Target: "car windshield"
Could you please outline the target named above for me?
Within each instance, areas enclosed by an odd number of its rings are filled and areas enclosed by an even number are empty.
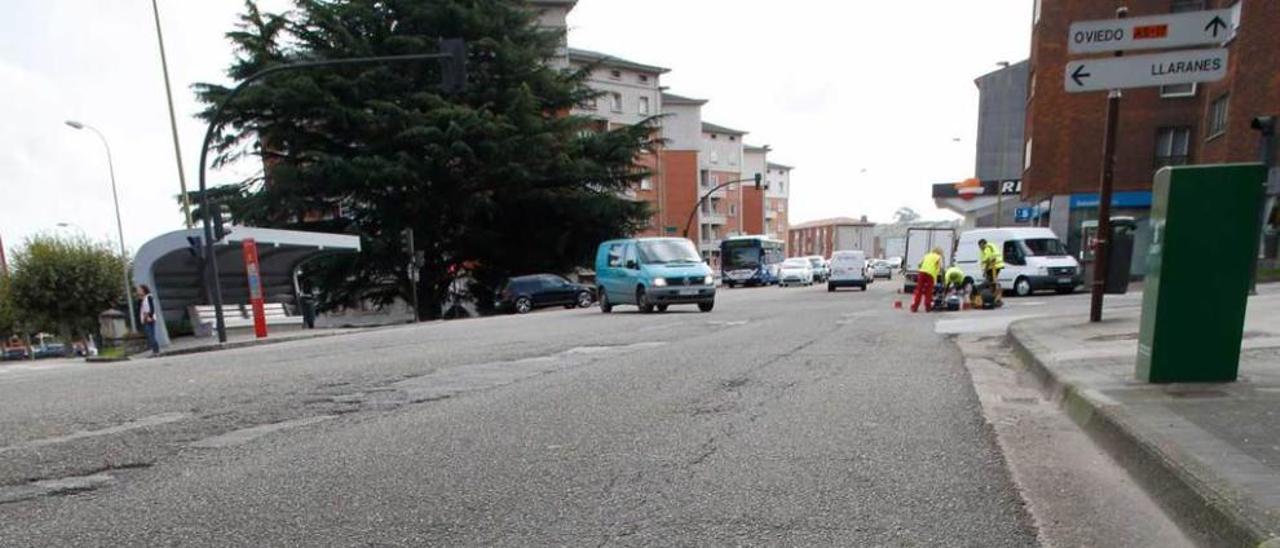
[[[702,261],[692,243],[687,240],[672,239],[666,240],[643,241],[638,244],[641,263],[648,264],[693,263],[698,263]]]
[[[818,258],[811,258],[810,261],[811,266],[816,267],[821,267],[823,263],[822,259]]]
[[[803,268],[810,265],[805,259],[789,259],[783,262],[782,267],[787,268]]]
[[[1062,243],[1057,238],[1038,238],[1025,240],[1023,242],[1029,256],[1064,256],[1068,254]]]

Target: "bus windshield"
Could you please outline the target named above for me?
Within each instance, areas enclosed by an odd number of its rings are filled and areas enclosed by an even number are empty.
[[[638,246],[641,263],[648,264],[691,263],[700,263],[702,259],[689,241],[685,240],[671,239],[673,240],[656,240],[639,242]]]
[[[725,254],[722,260],[725,269],[754,269],[759,267],[761,258],[762,250],[757,242],[743,241],[745,242],[726,242],[723,246]]]

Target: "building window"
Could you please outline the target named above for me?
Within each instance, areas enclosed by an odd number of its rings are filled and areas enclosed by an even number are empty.
[[[1171,7],[1171,12],[1175,13],[1179,12],[1198,11],[1206,9],[1204,0],[1172,0]]]
[[[639,81],[642,83],[648,83],[649,81],[649,76],[641,74],[640,76],[639,74]]]
[[[646,115],[650,114],[651,110],[650,105],[650,101],[649,97],[639,97],[639,113]]]
[[[1195,97],[1197,90],[1197,83],[1185,83],[1183,84],[1164,85],[1160,86],[1160,97],[1165,98]]]
[[[1031,71],[1029,74],[1028,88],[1027,99],[1029,100],[1035,96],[1036,88],[1036,75],[1035,71]]]
[[[583,100],[579,105],[579,107],[585,110],[598,110],[598,102],[595,97],[591,97]]]
[[[711,163],[716,164],[720,163],[719,162],[719,157],[718,152],[713,150],[710,154],[710,159]]]
[[[1033,143],[1032,139],[1028,139],[1025,143],[1024,150],[1024,172],[1030,169],[1032,163],[1032,157]]]
[[[1208,136],[1211,139],[1225,133],[1227,127],[1228,115],[1228,105],[1229,95],[1223,95],[1212,102],[1209,111],[1209,118],[1207,126]]]
[[[611,109],[615,112],[623,112],[623,103],[622,94],[614,92],[610,94],[611,104]]]
[[[620,80],[622,76],[622,74],[620,70],[611,70],[610,73],[610,78],[616,80]]]
[[[779,182],[778,184],[779,192],[784,193],[786,192],[786,183],[784,182]]]
[[[729,136],[729,140],[732,142],[736,141],[736,137],[734,136]]]
[[[735,216],[737,215],[737,211],[736,204],[730,204],[729,207],[729,215],[731,216]]]
[[[652,190],[653,188],[652,179],[648,177],[644,177],[640,182],[640,190]]]
[[[1033,25],[1036,24],[1040,21],[1042,10],[1042,0],[1034,0],[1033,9]]]
[[[1183,165],[1189,163],[1189,144],[1191,132],[1191,127],[1167,127],[1158,129],[1156,141],[1155,164],[1157,168],[1166,166]]]

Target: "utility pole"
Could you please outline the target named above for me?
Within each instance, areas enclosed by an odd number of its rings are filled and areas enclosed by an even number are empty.
[[[178,172],[185,225],[189,231],[193,226],[193,220],[190,209],[190,198],[187,189],[175,114],[169,74],[167,67],[167,60],[165,51],[157,0],[152,0],[158,42],[164,79],[167,102]]]
[[[1111,246],[1111,204],[1113,197],[1115,158],[1120,102],[1122,95],[1119,89],[1113,89],[1108,94],[1106,130],[1105,128],[1098,212],[1098,227],[1095,239],[1094,269],[1091,292],[1090,322],[1101,322],[1108,265],[1108,257]],[[1126,19],[1128,11],[1126,7],[1119,7],[1116,12],[1117,19]],[[1123,57],[1123,51],[1115,51],[1115,57]]]

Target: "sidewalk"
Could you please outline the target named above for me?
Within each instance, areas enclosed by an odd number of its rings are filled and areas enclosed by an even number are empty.
[[[176,339],[168,346],[161,349],[161,356],[174,356],[253,346],[352,334],[372,330],[378,327],[362,327],[358,328],[321,328],[306,330],[295,330],[272,333],[265,339],[257,339],[252,332],[237,332],[229,333],[228,340],[225,344],[218,343],[216,336],[200,338],[192,337],[183,337]],[[148,352],[133,354],[133,357],[146,357]]]
[[[1264,286],[1260,295],[1250,299],[1238,383],[1217,384],[1148,385],[1134,379],[1140,310],[1108,310],[1105,321],[1094,325],[1079,317],[1020,320],[1008,330],[1014,347],[1045,388],[1083,430],[1122,466],[1193,535],[1214,546],[1280,546],[1280,287]]]

